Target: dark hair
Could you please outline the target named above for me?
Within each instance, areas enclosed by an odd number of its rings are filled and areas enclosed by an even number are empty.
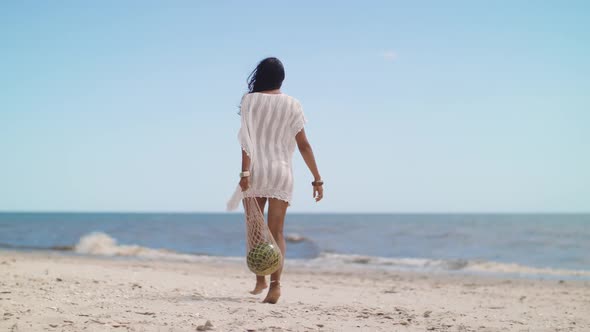
[[[269,57],[262,60],[248,77],[248,85],[249,93],[278,89],[280,88],[285,77],[285,73],[283,65],[281,61],[274,57]]]

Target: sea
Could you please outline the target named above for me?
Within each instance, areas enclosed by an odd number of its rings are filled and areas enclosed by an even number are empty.
[[[472,274],[507,277],[590,280],[590,214],[310,214],[288,213],[285,223],[285,234],[287,242],[287,265],[299,265],[315,268],[350,269],[365,269],[452,274]],[[245,261],[246,249],[244,215],[239,213],[0,213],[0,250],[59,252],[66,255],[84,255],[110,257],[120,259],[197,261],[205,259]]]

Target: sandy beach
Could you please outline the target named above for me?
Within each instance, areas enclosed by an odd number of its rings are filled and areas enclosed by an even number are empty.
[[[536,280],[392,272],[356,269],[320,271],[287,263],[282,287],[283,295],[277,305],[259,303],[264,294],[256,296],[247,293],[253,285],[253,277],[241,262],[216,261],[209,258],[199,262],[154,261],[66,255],[53,253],[0,251],[0,331],[326,331],[590,331],[590,281]]]

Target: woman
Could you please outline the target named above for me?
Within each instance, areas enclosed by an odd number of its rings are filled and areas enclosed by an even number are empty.
[[[243,96],[240,106],[241,126],[238,136],[242,149],[242,164],[239,185],[228,204],[228,209],[232,210],[237,208],[241,199],[245,197],[255,197],[260,209],[263,213],[267,202],[268,206],[267,220],[269,228],[284,257],[286,248],[283,233],[285,214],[292,198],[293,186],[292,157],[296,144],[314,179],[312,183],[314,200],[319,201],[323,198],[323,183],[317,168],[313,152],[304,130],[305,118],[300,103],[294,98],[282,93],[280,89],[285,76],[284,68],[279,59],[270,57],[261,61],[248,78],[249,93]],[[264,303],[276,303],[280,296],[280,282],[282,267],[270,276],[270,286]],[[260,294],[268,285],[264,276],[256,276],[256,284],[251,294]]]

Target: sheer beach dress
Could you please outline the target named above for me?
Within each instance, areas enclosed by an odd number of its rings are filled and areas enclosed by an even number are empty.
[[[262,197],[279,199],[291,204],[293,189],[293,178],[292,161],[296,144],[295,135],[303,129],[306,119],[299,101],[288,95],[282,94],[249,93],[243,96],[240,106],[241,126],[238,133],[238,139],[242,148],[251,159],[249,185],[249,189],[243,193],[239,184],[227,204],[227,210],[233,210],[237,209],[241,200],[246,197]]]

